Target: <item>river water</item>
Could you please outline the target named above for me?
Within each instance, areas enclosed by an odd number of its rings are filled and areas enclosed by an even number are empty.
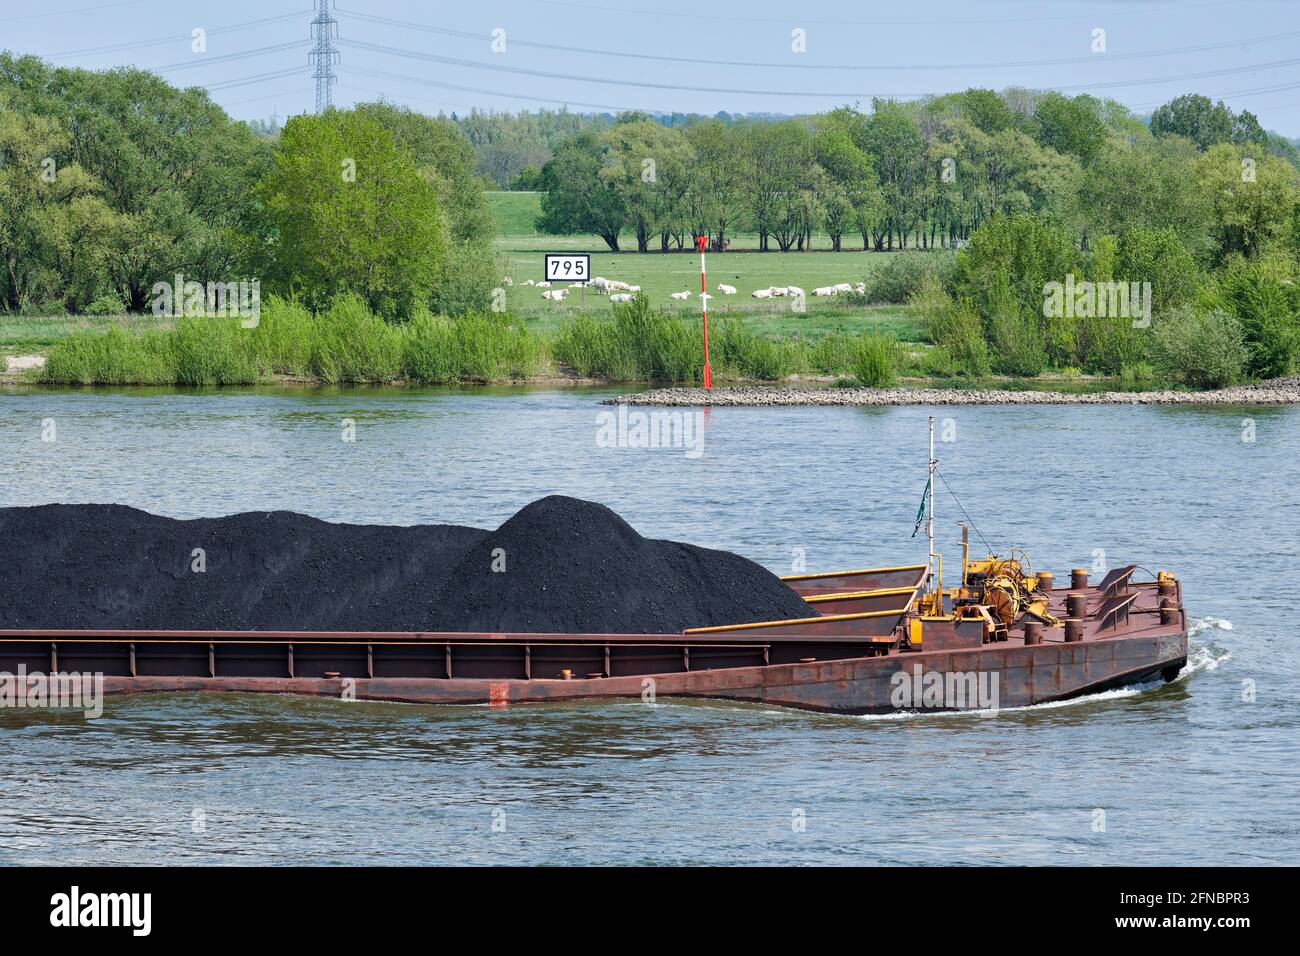
[[[626,703],[489,710],[241,695],[109,698],[99,720],[61,711],[0,710],[0,863],[813,864],[989,863],[1046,864],[1266,864],[1299,862],[1300,659],[1293,608],[1300,535],[1300,408],[1024,407],[715,409],[701,419],[703,442],[687,448],[610,447],[595,390],[254,390],[214,392],[12,390],[0,393],[0,506],[110,500],[178,517],[285,508],[349,522],[498,524],[527,502],[553,492],[607,503],[645,534],[738,551],[781,573],[924,561],[924,536],[910,537],[924,482],[927,414],[936,415],[945,478],[994,550],[1023,546],[1041,569],[1136,564],[1178,572],[1194,627],[1191,665],[1177,682],[989,716],[840,717],[719,703]],[[955,498],[940,484],[937,521],[950,567],[958,566]]]

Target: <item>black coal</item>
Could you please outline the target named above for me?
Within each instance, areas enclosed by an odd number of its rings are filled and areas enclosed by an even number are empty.
[[[396,630],[671,633],[689,627],[805,616],[814,613],[797,595],[762,567],[731,553],[642,537],[608,507],[553,495],[530,504],[494,531],[452,525],[380,526],[333,524],[291,512],[247,513],[212,519],[174,520],[120,505],[54,505],[0,509],[0,627],[234,630]]]

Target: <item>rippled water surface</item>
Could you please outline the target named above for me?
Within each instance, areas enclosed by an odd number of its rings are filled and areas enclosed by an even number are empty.
[[[1179,572],[1194,625],[1192,665],[1176,683],[984,717],[849,718],[707,703],[612,704],[489,710],[237,695],[110,698],[100,720],[44,711],[0,711],[0,863],[1233,863],[1299,863],[1300,667],[1292,585],[1300,550],[1300,409],[1114,407],[809,409],[715,409],[705,417],[703,453],[598,447],[597,391],[257,391],[223,393],[0,391],[0,505],[111,500],[179,517],[287,508],[334,520],[404,523],[447,521],[493,527],[536,496],[562,492],[608,503],[644,533],[738,551],[784,574],[801,555],[811,571],[922,560],[925,542],[909,537],[924,478],[927,413],[955,440],[938,446],[948,483],[994,548],[1023,545],[1041,568],[1132,563]],[[938,523],[953,565],[957,504],[941,484]]]

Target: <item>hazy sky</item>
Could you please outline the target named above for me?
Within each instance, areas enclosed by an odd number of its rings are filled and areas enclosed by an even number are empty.
[[[809,112],[884,95],[904,97],[968,88],[1019,85],[1114,97],[1142,113],[1184,92],[1199,92],[1257,113],[1264,127],[1300,136],[1300,3],[1281,0],[1119,0],[1080,2],[937,0],[910,3],[836,0],[776,0],[479,0],[470,4],[409,0],[343,0],[334,13],[339,23],[337,106],[382,96],[427,112],[555,107],[700,112]],[[0,0],[0,47],[90,69],[129,64],[156,70],[178,85],[204,85],[236,117],[288,116],[314,108],[314,87],[308,57],[313,0]],[[190,50],[193,29],[208,30],[205,54]],[[505,51],[493,52],[491,35],[503,29]],[[804,30],[806,52],[794,52],[795,30]]]

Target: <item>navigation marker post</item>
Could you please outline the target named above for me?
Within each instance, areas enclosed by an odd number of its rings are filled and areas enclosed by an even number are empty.
[[[704,356],[703,375],[703,388],[712,389],[711,371],[709,352],[707,306],[707,284],[706,275],[705,252],[708,242],[708,235],[696,235],[696,243],[700,253],[701,275],[701,292],[703,335],[703,352]]]

